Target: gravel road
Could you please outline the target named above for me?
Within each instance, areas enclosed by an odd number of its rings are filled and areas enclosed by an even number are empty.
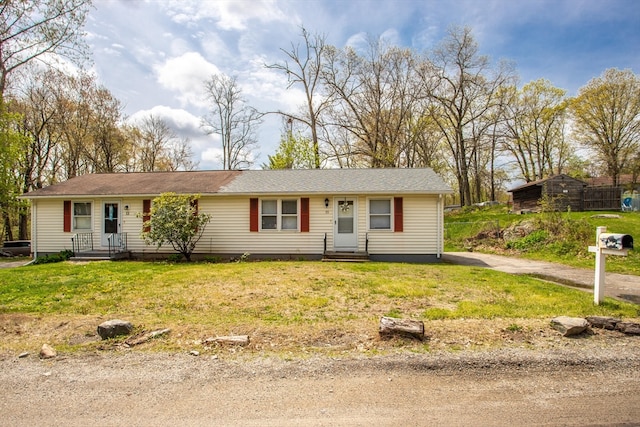
[[[0,386],[2,390],[0,426],[60,425],[71,426],[212,426],[396,426],[400,425],[491,426],[563,426],[640,425],[640,338],[623,336],[618,340],[603,347],[588,338],[567,341],[567,346],[547,350],[521,349],[337,359],[321,358],[288,361],[269,357],[223,358],[160,353],[99,353],[41,361],[35,356],[0,355]]]

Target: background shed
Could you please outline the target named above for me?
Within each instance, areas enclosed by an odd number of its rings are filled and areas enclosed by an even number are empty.
[[[508,191],[512,194],[514,212],[531,211],[536,211],[540,209],[539,202],[544,196],[552,198],[555,201],[557,210],[565,210],[569,207],[574,211],[580,211],[584,210],[583,199],[584,201],[584,190],[587,184],[582,181],[563,174],[562,174],[527,183]]]

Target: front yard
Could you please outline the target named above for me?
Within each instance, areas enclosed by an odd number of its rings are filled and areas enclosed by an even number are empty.
[[[121,340],[101,341],[96,340],[96,326],[106,320],[117,318],[133,322],[137,331],[170,328],[171,333],[135,348],[145,351],[243,352],[247,354],[276,354],[285,357],[301,357],[312,354],[382,354],[407,351],[420,352],[514,346],[541,346],[556,343],[559,335],[548,327],[550,319],[560,315],[572,316],[605,315],[631,320],[640,318],[639,306],[610,299],[600,306],[594,306],[591,294],[526,277],[519,277],[480,268],[438,264],[283,262],[204,263],[103,262],[78,263],[65,262],[0,270],[0,352],[36,352],[45,341],[63,351],[80,352],[121,349]],[[381,315],[424,320],[428,339],[424,341],[394,340],[382,341],[376,333]],[[241,348],[222,348],[204,344],[206,338],[225,335],[250,335],[251,345]]]

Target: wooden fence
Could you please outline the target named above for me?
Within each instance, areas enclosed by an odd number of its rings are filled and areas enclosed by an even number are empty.
[[[624,190],[622,187],[585,187],[583,195],[583,205],[585,211],[610,210],[621,210],[621,197]]]

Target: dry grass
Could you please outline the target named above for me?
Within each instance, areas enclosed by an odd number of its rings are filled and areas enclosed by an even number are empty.
[[[37,351],[45,341],[63,351],[122,350],[122,340],[98,341],[96,326],[107,319],[119,318],[131,321],[138,331],[170,328],[172,333],[136,347],[136,351],[198,351],[205,354],[279,355],[283,357],[303,357],[314,354],[339,356],[384,354],[396,352],[421,352],[514,346],[537,347],[558,344],[558,334],[549,327],[549,319],[558,315],[586,316],[595,314],[620,316],[627,319],[639,317],[638,306],[610,300],[598,307],[592,306],[592,295],[526,277],[517,277],[484,269],[447,265],[414,265],[377,263],[355,264],[336,264],[313,262],[267,262],[228,264],[181,264],[122,262],[78,264],[66,263],[0,270],[0,352]],[[428,339],[422,342],[402,339],[381,340],[377,333],[379,318],[386,315],[417,319],[425,322]],[[205,338],[223,335],[249,335],[251,343],[245,348],[204,345]]]

